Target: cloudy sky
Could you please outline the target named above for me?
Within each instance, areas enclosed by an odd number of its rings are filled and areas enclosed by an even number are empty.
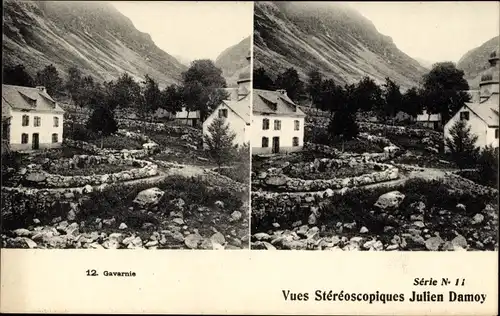
[[[177,2],[121,1],[119,2],[111,2],[121,13],[130,18],[137,29],[150,34],[156,45],[171,55],[178,57],[188,61],[207,58],[214,60],[223,50],[239,42],[252,34],[253,22],[253,2]]]
[[[500,5],[498,1],[484,2],[476,2],[363,2],[353,2],[348,4],[356,9],[363,15],[372,21],[380,33],[390,36],[399,49],[414,58],[420,58],[430,62],[449,61],[457,62],[466,52],[482,44],[492,38],[499,35],[500,23],[499,19],[500,11]]]

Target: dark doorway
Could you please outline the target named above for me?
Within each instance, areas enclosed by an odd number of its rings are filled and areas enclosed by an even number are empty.
[[[39,134],[37,133],[33,133],[32,138],[32,149],[35,150],[39,149]]]
[[[279,141],[279,137],[273,137],[272,148],[272,153],[279,153],[280,147]]]

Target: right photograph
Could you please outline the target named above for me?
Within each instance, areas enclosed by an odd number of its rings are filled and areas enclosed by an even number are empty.
[[[272,2],[255,2],[254,8],[251,195],[251,249],[263,250],[416,251],[498,251],[498,236],[499,40],[499,5],[495,2],[392,3]]]

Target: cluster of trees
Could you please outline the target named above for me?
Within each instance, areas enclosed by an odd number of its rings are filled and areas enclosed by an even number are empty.
[[[365,77],[357,83],[343,85],[336,83],[332,78],[327,78],[318,70],[313,70],[308,73],[307,82],[303,83],[300,79],[298,73],[294,68],[290,68],[279,74],[274,82],[264,68],[258,68],[254,70],[254,88],[270,90],[285,89],[291,99],[297,102],[306,96],[316,108],[330,112],[332,116],[330,132],[332,136],[350,139],[358,133],[355,118],[356,112],[370,112],[385,120],[394,118],[397,113],[403,112],[413,117],[426,111],[431,114],[441,114],[443,124],[449,120],[471,97],[465,91],[469,89],[468,83],[464,78],[464,72],[456,68],[455,64],[448,62],[435,64],[428,74],[423,75],[421,87],[413,87],[403,92],[398,84],[389,78],[385,78],[385,82],[381,87],[371,78]]]
[[[469,101],[470,97],[465,91],[469,89],[468,83],[464,78],[464,72],[456,68],[455,64],[448,62],[436,63],[430,72],[424,75],[422,87],[413,87],[402,93],[399,85],[389,78],[385,78],[385,83],[381,86],[377,85],[373,79],[365,77],[356,84],[344,85],[336,84],[333,79],[325,78],[319,70],[309,71],[307,82],[303,83],[300,79],[298,73],[294,68],[290,68],[279,74],[274,82],[264,68],[258,68],[254,70],[254,87],[258,89],[274,90],[279,89],[286,89],[291,100],[298,101],[305,96],[310,99],[315,107],[327,111],[335,111],[344,106],[342,103],[348,103],[352,111],[371,111],[385,118],[393,117],[401,111],[413,116],[420,114],[425,110],[429,113],[442,115],[443,123],[447,121],[464,103]]]
[[[16,85],[29,86],[42,85],[46,87],[48,93],[56,99],[66,96],[75,104],[81,107],[87,107],[93,111],[88,123],[89,128],[104,135],[108,135],[116,131],[116,123],[113,118],[116,108],[132,108],[145,121],[149,120],[157,109],[163,109],[174,114],[185,107],[187,111],[199,111],[202,121],[229,95],[225,92],[226,82],[220,69],[216,67],[211,60],[196,60],[191,65],[189,69],[182,74],[182,82],[178,85],[173,84],[160,90],[158,82],[146,74],[142,82],[138,82],[126,72],[115,80],[101,83],[97,81],[91,76],[86,76],[76,67],[70,67],[67,72],[67,79],[63,79],[54,65],[49,65],[37,72],[35,78],[31,77],[22,64],[3,68],[3,83]]]

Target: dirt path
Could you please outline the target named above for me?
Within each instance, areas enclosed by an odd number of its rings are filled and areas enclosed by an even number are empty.
[[[186,177],[195,177],[201,175],[205,173],[205,168],[200,167],[195,165],[181,165],[181,164],[177,166],[174,166],[165,170],[166,175],[169,176],[174,175],[178,175]]]

